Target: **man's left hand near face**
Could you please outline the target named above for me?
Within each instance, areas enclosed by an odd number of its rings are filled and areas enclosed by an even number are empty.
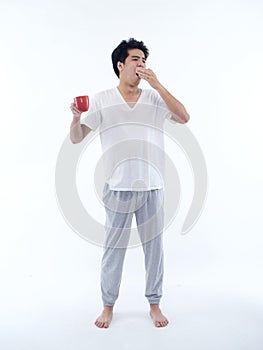
[[[157,88],[160,84],[160,83],[157,78],[154,72],[150,69],[148,69],[139,67],[137,68],[136,69],[136,73],[138,73],[139,77],[145,80],[150,84],[152,88],[157,89]]]

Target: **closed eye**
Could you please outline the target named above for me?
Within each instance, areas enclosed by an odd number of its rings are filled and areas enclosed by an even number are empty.
[[[132,56],[132,60],[135,61],[139,61],[137,60],[141,58],[138,56]],[[146,59],[144,58],[142,58],[143,63],[146,63]]]

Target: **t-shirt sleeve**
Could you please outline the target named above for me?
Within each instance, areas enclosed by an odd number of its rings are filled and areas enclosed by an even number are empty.
[[[163,100],[157,92],[153,90],[154,105],[155,104],[157,106],[160,113],[163,117],[165,119],[171,119],[173,115],[172,114]]]
[[[91,100],[89,109],[85,116],[81,121],[81,124],[83,124],[87,126],[93,130],[94,131],[97,129],[102,122],[101,109],[99,106],[99,104],[96,98],[96,96],[94,96]]]

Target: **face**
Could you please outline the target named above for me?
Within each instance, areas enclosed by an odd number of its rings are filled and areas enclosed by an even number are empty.
[[[136,69],[137,67],[141,67],[145,68],[146,66],[146,61],[144,53],[141,50],[137,49],[132,49],[128,50],[128,54],[129,54],[124,63],[118,62],[118,66],[120,73],[120,79],[124,80],[133,85],[133,84],[138,85],[139,84],[141,79],[140,79],[136,73]]]

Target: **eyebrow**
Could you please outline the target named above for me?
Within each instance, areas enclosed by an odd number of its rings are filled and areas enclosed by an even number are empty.
[[[132,56],[130,57],[132,58],[140,58],[140,56],[134,55]],[[146,58],[144,57],[142,57],[142,60],[146,61]]]

